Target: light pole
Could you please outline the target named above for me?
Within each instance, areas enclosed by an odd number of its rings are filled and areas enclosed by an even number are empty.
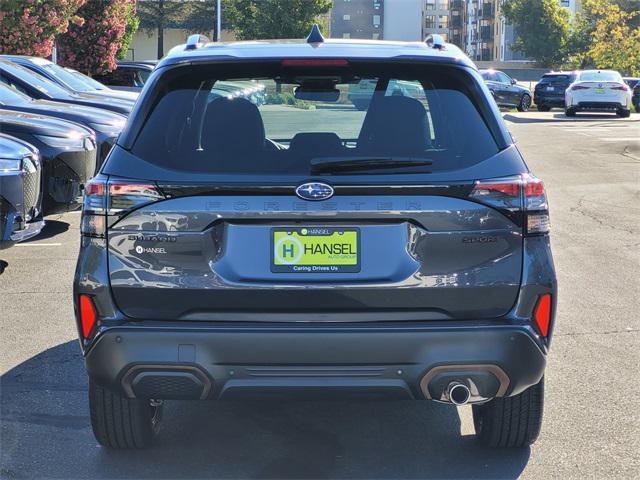
[[[221,37],[221,0],[217,0],[217,4],[216,23],[217,21],[216,30],[216,41],[220,43]]]

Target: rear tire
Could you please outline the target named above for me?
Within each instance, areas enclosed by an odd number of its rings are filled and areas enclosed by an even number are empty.
[[[622,118],[626,118],[630,117],[631,113],[631,110],[627,110],[621,109],[616,112],[618,117]]]
[[[576,110],[572,108],[569,108],[565,109],[565,115],[568,117],[575,117],[576,115]]]
[[[128,449],[143,448],[149,445],[158,432],[162,406],[152,406],[149,400],[131,399],[122,397],[98,385],[90,380],[89,385],[89,403],[92,428],[97,441],[105,447],[115,449]]]
[[[551,107],[542,105],[537,105],[537,110],[540,112],[547,112],[551,110]]]
[[[528,111],[531,105],[531,100],[532,102],[531,96],[525,93],[521,98],[519,105],[517,106],[517,110],[520,112],[524,112]]]
[[[482,445],[493,447],[515,447],[519,448],[533,445],[540,432],[543,415],[544,383],[544,377],[540,382],[517,395],[510,397],[496,398],[487,403],[480,405],[473,405],[472,409],[477,438]]]

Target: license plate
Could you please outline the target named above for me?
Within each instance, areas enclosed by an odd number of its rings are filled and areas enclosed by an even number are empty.
[[[343,273],[360,271],[360,232],[358,228],[348,227],[317,227],[277,227],[271,229],[271,271],[275,273]]]
[[[603,88],[596,88],[595,91],[596,94],[603,94],[605,93],[605,89]]]
[[[546,87],[546,91],[554,91],[554,87],[551,86],[547,86],[549,87]]]

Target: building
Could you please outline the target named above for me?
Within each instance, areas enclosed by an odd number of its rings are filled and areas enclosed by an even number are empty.
[[[450,0],[423,0],[424,13],[423,14],[423,30],[422,38],[424,38],[430,34],[440,34],[447,42],[449,38],[450,21],[451,15],[450,4]]]
[[[384,29],[384,38],[387,40],[412,41],[419,41],[423,40],[425,36],[423,30],[423,12],[424,0],[385,0]]]
[[[531,61],[520,53],[513,50],[513,46],[517,37],[517,28],[513,25],[507,24],[501,14],[500,8],[501,0],[449,0],[449,9],[448,36],[450,42],[455,44],[465,51],[473,61],[514,62],[527,62]],[[561,5],[569,9],[573,16],[581,10],[581,0],[558,0]],[[428,4],[438,4],[438,0],[426,0]]]
[[[384,39],[384,0],[334,0],[331,15],[330,31],[333,38]]]

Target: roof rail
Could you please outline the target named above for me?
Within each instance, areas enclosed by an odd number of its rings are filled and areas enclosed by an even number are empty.
[[[307,43],[323,43],[325,40],[319,28],[318,24],[314,24],[306,40]]]
[[[441,35],[437,34],[431,34],[426,37],[425,42],[429,47],[439,50],[444,50],[446,45],[446,43]]]
[[[199,34],[193,34],[188,37],[185,47],[185,50],[193,50],[198,49],[204,46],[205,44],[211,42],[206,36]]]

